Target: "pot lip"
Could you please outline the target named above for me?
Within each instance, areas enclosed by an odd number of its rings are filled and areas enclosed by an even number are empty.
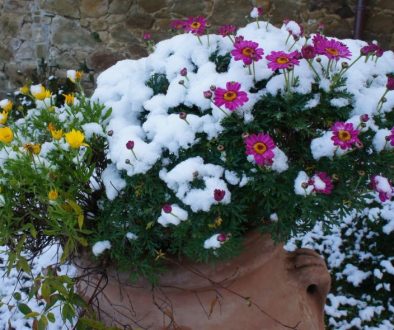
[[[195,290],[206,290],[212,287],[216,282],[222,285],[243,277],[255,271],[274,258],[277,258],[279,254],[284,252],[283,243],[275,243],[272,239],[270,234],[261,234],[257,230],[253,230],[245,235],[242,249],[240,254],[231,259],[224,261],[217,261],[211,264],[207,263],[198,263],[184,260],[169,259],[167,265],[169,266],[162,275],[160,275],[156,286],[170,291]],[[121,271],[110,265],[105,267],[106,272],[109,279],[114,280],[119,284],[136,288],[152,288],[152,284],[146,279],[141,279],[134,283],[130,282],[130,271]],[[97,266],[89,257],[89,253],[83,253],[74,259],[81,265],[90,267]],[[83,267],[76,267],[80,269]]]

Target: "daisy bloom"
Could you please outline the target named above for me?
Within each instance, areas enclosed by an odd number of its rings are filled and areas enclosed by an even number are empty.
[[[301,52],[303,58],[307,60],[315,58],[316,54],[316,51],[314,47],[310,45],[306,45],[302,47]]]
[[[39,154],[41,150],[41,145],[39,144],[35,144],[27,143],[23,145],[24,149],[31,154],[39,155],[37,154]]]
[[[353,144],[360,143],[362,143],[361,142],[358,137],[360,131],[354,128],[352,123],[336,122],[331,128],[333,135],[331,138],[332,142],[333,140],[334,145],[338,146],[343,150],[351,148]]]
[[[313,191],[319,193],[328,195],[331,194],[331,193],[333,189],[333,185],[331,177],[328,174],[324,172],[318,172],[309,180],[308,184],[313,185],[314,189]]]
[[[83,73],[82,71],[71,70],[67,70],[66,74],[68,79],[72,82],[75,83],[76,81],[80,81],[82,77]]]
[[[45,87],[40,84],[38,85],[32,85],[30,88],[31,93],[36,100],[44,101],[45,99],[51,97],[51,92],[45,88]]]
[[[241,106],[249,100],[246,92],[240,90],[241,84],[237,82],[226,82],[226,89],[220,88],[216,88],[214,94],[214,104],[219,107],[223,105],[232,112]]]
[[[19,92],[24,95],[28,95],[28,94],[30,90],[29,86],[25,85],[23,86],[20,88],[19,87]]]
[[[65,98],[64,101],[65,104],[70,106],[74,105],[75,98],[73,94],[63,94],[64,98]]]
[[[384,51],[380,46],[374,43],[368,43],[368,45],[361,48],[360,53],[364,56],[369,56],[373,55],[377,57],[381,57],[383,55]]]
[[[190,32],[195,35],[200,36],[204,34],[205,32],[207,22],[205,18],[201,16],[197,16],[199,17],[189,17],[184,23],[184,28],[186,32]]]
[[[345,44],[334,39],[330,40],[320,35],[315,35],[313,39],[314,44],[317,54],[321,55],[325,55],[327,57],[331,60],[335,60],[337,61],[342,58],[351,59],[351,53],[348,48]]]
[[[268,66],[271,70],[275,71],[279,69],[288,69],[295,66],[299,64],[299,59],[298,61],[299,54],[298,50],[290,53],[286,53],[282,51],[273,51],[265,58],[269,61]]]
[[[237,32],[237,27],[233,25],[222,25],[224,26],[220,26],[218,30],[218,34],[224,37],[235,34],[236,30]]]
[[[387,81],[386,86],[387,90],[394,90],[394,76],[390,75],[387,76]]]
[[[0,130],[0,142],[5,143],[3,144],[8,144],[11,142],[12,142],[14,136],[12,130],[8,127],[1,127]]]
[[[271,165],[273,161],[274,155],[275,157],[273,150],[276,146],[270,135],[262,133],[257,134],[252,134],[245,138],[244,142],[246,146],[246,155],[253,155],[255,162],[259,165]]]
[[[76,149],[80,148],[82,146],[88,146],[84,141],[85,137],[83,133],[74,129],[67,133],[65,135],[66,142],[69,144],[71,148]]]
[[[174,30],[183,30],[185,27],[185,21],[183,20],[177,19],[170,21],[170,28]]]
[[[51,130],[50,131],[51,137],[55,140],[60,140],[62,138],[63,134],[63,133],[62,129],[57,130],[55,129]]]
[[[0,106],[3,111],[8,113],[9,112],[10,112],[13,106],[13,105],[12,101],[11,101],[7,99],[4,99],[0,101]]]
[[[241,60],[245,63],[244,64],[248,65],[252,64],[253,60],[255,62],[261,59],[262,59],[262,55],[264,55],[264,51],[262,48],[258,48],[258,43],[251,41],[244,40],[240,40],[240,41],[235,42],[234,47],[235,45],[235,49],[231,51],[231,55],[233,56],[236,61]]]

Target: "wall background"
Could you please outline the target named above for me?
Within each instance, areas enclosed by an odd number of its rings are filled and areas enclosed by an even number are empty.
[[[89,68],[93,74],[97,74],[121,59],[136,58],[147,55],[142,38],[143,32],[151,32],[153,39],[157,42],[171,35],[168,30],[170,19],[201,15],[208,17],[214,32],[221,24],[233,24],[242,26],[253,5],[258,5],[266,8],[271,5],[274,23],[279,24],[286,18],[292,18],[303,24],[307,31],[314,31],[320,22],[324,22],[326,34],[343,38],[352,36],[355,12],[356,0],[188,0],[0,0],[0,96],[4,97],[5,93],[23,84],[27,76],[31,76],[35,69],[47,66],[50,72],[62,76],[65,69]],[[367,0],[365,27],[363,36],[364,40],[377,40],[387,49],[394,49],[394,0]]]

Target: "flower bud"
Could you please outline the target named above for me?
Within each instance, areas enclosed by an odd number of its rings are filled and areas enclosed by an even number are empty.
[[[166,213],[171,213],[172,211],[172,206],[169,204],[165,204],[162,206],[162,210]]]
[[[302,188],[304,189],[308,188],[309,184],[308,182],[303,182],[301,185]]]
[[[360,116],[360,120],[363,122],[367,122],[369,119],[369,115],[368,114],[364,114]]]
[[[187,76],[187,68],[184,68],[180,70],[180,75],[183,76]]]
[[[108,136],[112,136],[113,134],[113,130],[109,130],[107,133]]]
[[[126,148],[129,150],[132,150],[134,147],[134,141],[130,141],[132,140],[128,141],[126,144]]]
[[[248,132],[244,132],[243,134],[242,132],[242,138],[245,139],[249,137],[249,133]]]
[[[228,239],[228,235],[224,233],[220,233],[217,237],[217,240],[222,243],[226,242]]]
[[[210,88],[211,91],[215,91],[216,90],[216,86],[215,85],[211,85]]]
[[[223,152],[225,148],[224,147],[223,145],[219,145],[218,144],[217,149],[219,152]]]
[[[179,118],[185,120],[187,116],[187,113],[185,112],[180,112],[179,114]]]
[[[194,179],[198,177],[199,176],[199,172],[198,171],[194,171],[192,174]]]
[[[214,197],[215,201],[219,202],[222,201],[226,193],[224,190],[219,189],[215,189],[214,192]]]
[[[126,159],[125,162],[126,164],[130,164],[131,163],[130,159]]]
[[[316,62],[320,63],[321,62],[321,58],[319,57],[317,57],[316,60]]]
[[[212,93],[209,89],[208,91],[204,91],[203,94],[205,98],[210,99],[211,99],[213,94]]]
[[[181,85],[184,85],[185,83],[185,81],[184,80],[180,80],[178,83]]]
[[[349,64],[346,62],[342,62],[341,66],[342,66],[343,69],[345,69],[349,67]]]

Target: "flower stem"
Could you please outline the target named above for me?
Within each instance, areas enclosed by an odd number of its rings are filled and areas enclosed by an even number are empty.
[[[389,91],[390,90],[386,88],[386,90],[380,99],[377,106],[377,111],[379,114],[383,106],[383,102],[384,104],[383,100],[386,95]]]
[[[308,63],[310,67],[313,71],[315,74],[318,81],[320,81],[320,77],[318,73],[314,67],[311,60],[309,60],[311,59],[307,60],[307,64]]]
[[[255,65],[255,61],[253,61],[252,64],[253,77],[255,84],[256,82],[256,74]]]

